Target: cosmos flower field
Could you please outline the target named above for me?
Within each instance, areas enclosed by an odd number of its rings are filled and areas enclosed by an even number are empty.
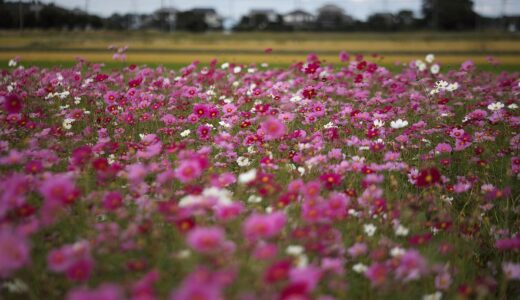
[[[303,62],[283,68],[212,61],[208,66],[195,62],[179,70],[132,65],[110,69],[81,60],[73,67],[40,68],[13,61],[0,74],[0,299],[136,300],[289,299],[513,299],[520,294],[520,203],[519,199],[520,157],[519,73],[492,73],[481,71],[470,61],[448,70],[431,55],[420,61],[411,61],[396,72],[342,51],[337,61],[327,62],[312,54]]]

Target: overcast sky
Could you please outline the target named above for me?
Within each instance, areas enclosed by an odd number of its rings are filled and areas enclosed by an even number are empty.
[[[149,13],[161,7],[161,5],[174,7],[181,10],[190,9],[196,7],[213,7],[223,16],[235,20],[252,9],[262,9],[271,8],[283,14],[296,8],[301,8],[313,13],[318,7],[328,3],[339,5],[344,8],[347,13],[359,19],[365,19],[369,15],[375,12],[388,11],[394,12],[404,9],[409,9],[420,15],[421,0],[44,0],[41,2],[48,3],[53,2],[64,7],[84,9],[88,5],[88,12],[104,16],[108,16],[114,13],[126,13],[130,12]],[[515,15],[520,14],[520,0],[474,0],[475,10],[479,13],[490,16],[500,15],[504,12],[508,15]]]

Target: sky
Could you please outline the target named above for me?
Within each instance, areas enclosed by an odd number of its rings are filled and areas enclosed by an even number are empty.
[[[161,5],[174,7],[180,10],[190,9],[196,7],[211,7],[216,9],[219,14],[234,21],[238,20],[240,16],[246,14],[252,9],[273,9],[281,13],[286,13],[296,8],[300,8],[312,13],[325,4],[335,4],[345,9],[346,13],[364,21],[372,13],[385,11],[396,12],[402,9],[410,9],[420,16],[421,0],[41,0],[45,3],[53,3],[69,8],[83,8],[88,7],[88,12],[102,16],[108,16],[114,13],[149,13],[161,7]],[[502,14],[511,15],[520,15],[520,0],[473,0],[475,4],[475,9],[478,13],[489,16],[497,16]]]

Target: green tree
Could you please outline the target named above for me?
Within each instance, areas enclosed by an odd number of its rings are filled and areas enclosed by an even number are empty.
[[[423,0],[422,9],[424,20],[430,28],[438,30],[466,30],[475,28],[475,26],[477,15],[472,8],[474,4],[472,0]]]

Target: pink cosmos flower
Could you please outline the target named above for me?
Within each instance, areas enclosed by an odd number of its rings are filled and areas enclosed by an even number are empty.
[[[204,268],[198,268],[186,277],[178,288],[174,290],[169,299],[172,300],[191,300],[195,299],[214,300],[222,299],[222,289],[227,283],[228,275],[221,272],[211,272]]]
[[[124,295],[120,287],[116,285],[106,283],[94,289],[90,289],[83,287],[76,288],[70,291],[67,296],[67,300],[121,300],[125,299]]]
[[[267,260],[272,258],[276,255],[278,251],[278,247],[274,244],[266,243],[258,243],[253,252],[253,256],[257,259],[263,260]]]
[[[174,171],[175,177],[180,181],[183,183],[187,183],[197,178],[202,174],[202,170],[199,163],[197,161],[193,160],[182,160],[179,165]]]
[[[345,51],[341,51],[339,55],[339,58],[341,62],[345,62],[349,61],[350,57],[350,55]]]
[[[306,286],[306,291],[309,292],[314,290],[319,282],[323,274],[321,269],[312,265],[310,265],[303,268],[294,268],[290,270],[289,276],[291,283],[304,283]]]
[[[368,249],[365,243],[356,243],[348,249],[348,252],[351,257],[355,258],[362,255],[366,254]]]
[[[274,140],[282,137],[286,132],[286,128],[284,124],[279,120],[276,118],[270,117],[260,124],[260,128],[264,134],[264,138],[267,140]]]
[[[384,284],[387,280],[388,275],[390,271],[390,270],[385,264],[379,263],[373,263],[373,264],[369,266],[367,270],[365,272],[365,276],[370,280],[372,285],[375,286],[379,286]]]
[[[417,250],[407,250],[400,258],[400,263],[396,270],[395,269],[396,278],[405,281],[410,281],[419,279],[423,275],[425,274],[426,270],[426,261]]]
[[[452,151],[452,147],[449,144],[445,143],[439,143],[435,148],[435,152],[442,153],[450,153]]]
[[[231,104],[227,104],[222,107],[222,110],[225,116],[230,115],[234,113],[237,109],[237,107],[235,105]]]
[[[45,179],[40,186],[39,191],[47,202],[54,203],[69,203],[73,202],[79,193],[74,184],[72,179],[66,174],[56,174]]]
[[[255,213],[249,216],[243,223],[242,231],[245,237],[251,240],[256,240],[262,238],[267,238],[272,237],[278,234],[283,228],[286,222],[286,215],[282,212],[274,212],[274,213],[263,215]]]
[[[505,275],[508,280],[520,280],[520,264],[511,262],[505,262],[507,263],[503,263],[502,268]]]
[[[0,229],[0,277],[7,277],[13,272],[28,264],[30,259],[30,247],[26,237],[16,232],[13,228],[5,226]]]
[[[211,253],[217,251],[221,249],[225,240],[225,233],[223,229],[219,227],[196,227],[187,234],[186,240],[188,245],[193,249],[198,252],[203,253]]]
[[[119,96],[117,92],[113,91],[109,91],[104,95],[104,99],[106,103],[110,105],[115,103]]]

